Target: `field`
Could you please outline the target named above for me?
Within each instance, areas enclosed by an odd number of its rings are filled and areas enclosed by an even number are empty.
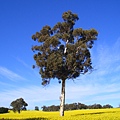
[[[23,111],[19,114],[20,113],[13,113],[12,111],[8,111],[10,112],[5,114],[0,114],[0,120],[120,120],[120,108],[116,108],[118,109],[105,109],[83,110],[66,111],[65,110],[65,115],[64,117],[60,117],[59,114],[59,112],[51,112],[35,111]]]

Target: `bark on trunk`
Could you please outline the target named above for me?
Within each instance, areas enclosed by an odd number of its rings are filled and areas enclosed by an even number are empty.
[[[64,116],[64,111],[65,99],[65,80],[62,80],[62,86],[61,90],[60,103],[60,116]]]

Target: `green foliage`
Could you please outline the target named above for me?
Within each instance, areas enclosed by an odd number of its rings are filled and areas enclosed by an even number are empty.
[[[108,108],[112,108],[114,107],[108,104],[102,106],[101,104],[85,105],[87,104],[79,103],[80,102],[77,103],[65,104],[65,111],[72,110],[86,109],[99,109]],[[45,106],[41,107],[43,111],[59,111],[60,107],[59,105],[55,106],[56,105],[52,105],[50,106]]]
[[[0,114],[7,113],[8,113],[8,108],[2,107],[0,107]]]
[[[91,55],[89,49],[93,48],[94,40],[98,39],[96,38],[98,34],[96,30],[95,29],[85,30],[81,28],[74,29],[75,22],[79,19],[78,15],[73,13],[70,11],[66,12],[64,12],[62,16],[63,20],[63,22],[59,22],[51,28],[51,27],[47,25],[43,27],[40,31],[41,32],[36,32],[32,37],[33,40],[38,42],[38,45],[33,46],[32,49],[35,52],[34,57],[35,62],[36,60],[36,65],[32,65],[34,69],[36,66],[40,68],[40,72],[43,82],[42,80],[42,85],[50,84],[49,83],[51,78],[56,78],[61,80],[72,79],[77,78],[80,74],[84,74],[89,71],[93,69],[91,59]]]
[[[109,104],[107,104],[102,107],[104,108],[112,108],[114,107]]]
[[[26,110],[26,106],[28,106],[28,105],[24,100],[23,98],[19,98],[19,99],[14,100],[16,101],[11,102],[10,106],[14,107],[13,108],[13,112],[17,112],[17,110],[19,114],[20,112],[20,110]]]
[[[39,107],[37,106],[35,106],[35,110],[39,111]]]

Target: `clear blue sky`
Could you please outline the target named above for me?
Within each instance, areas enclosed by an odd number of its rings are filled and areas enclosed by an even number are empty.
[[[120,46],[120,0],[64,0],[66,1],[58,0],[0,0],[0,107],[9,107],[10,103],[14,100],[21,97],[29,104],[28,109],[34,109],[35,106],[52,105],[52,104],[59,105],[59,99],[61,86],[56,79],[51,80],[51,84],[46,87],[41,86],[41,78],[38,73],[38,69],[32,69],[32,65],[36,62],[33,59],[33,53],[31,49],[33,44],[37,44],[30,38],[35,32],[40,30],[44,25],[50,25],[51,27],[59,21],[62,22],[62,13],[66,11],[70,10],[74,13],[78,14],[79,18],[81,18],[77,22],[75,27],[81,27],[85,29],[95,28],[99,34],[98,39],[95,43],[93,48],[91,52],[92,54],[92,60],[95,71],[90,74],[83,75],[73,81],[71,80],[67,80],[66,85],[66,103],[80,102],[88,105],[96,103],[99,103],[103,105],[108,103],[117,108],[120,103]]]

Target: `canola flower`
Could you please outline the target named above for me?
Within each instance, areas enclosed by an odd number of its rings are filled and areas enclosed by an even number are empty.
[[[8,111],[10,112],[5,114],[0,114],[0,120],[120,120],[120,108],[116,108],[111,109],[102,109],[86,110],[77,110],[69,111],[65,111],[65,115],[64,117],[60,117],[59,112],[51,112],[35,111],[23,111],[19,114],[20,113],[13,113],[12,111]]]

